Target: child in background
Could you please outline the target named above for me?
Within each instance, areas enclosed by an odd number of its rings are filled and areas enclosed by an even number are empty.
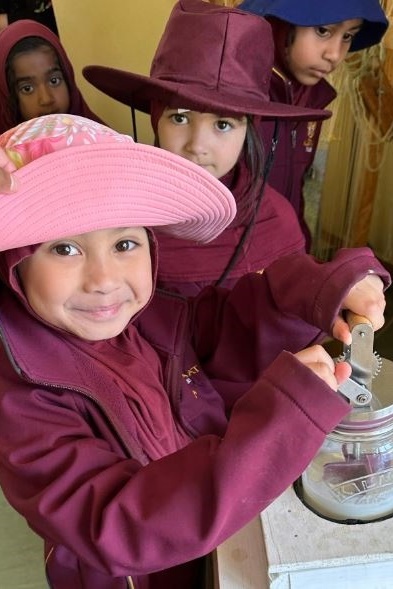
[[[236,10],[212,5],[199,0],[182,0],[174,6],[153,60],[150,77],[99,66],[89,66],[83,69],[84,78],[108,95],[132,107],[150,114],[157,145],[202,166],[229,187],[235,198],[238,212],[233,222],[217,239],[206,245],[177,240],[169,236],[159,236],[160,251],[159,286],[188,295],[195,294],[206,285],[213,284],[230,287],[246,272],[261,271],[280,256],[304,250],[304,239],[295,214],[287,201],[267,184],[272,155],[268,147],[264,153],[258,133],[260,119],[297,121],[312,118],[327,118],[327,111],[309,110],[270,102],[268,95],[274,48],[270,27],[263,19]]]
[[[58,36],[58,31],[54,12],[51,0],[0,0],[0,30],[17,20],[28,19],[34,20],[48,27]]]
[[[270,96],[273,101],[313,108],[325,108],[336,96],[336,92],[325,78],[343,62],[349,52],[362,50],[379,43],[388,26],[388,22],[378,0],[333,0],[321,3],[314,0],[244,0],[239,6],[242,10],[262,16],[271,23],[275,44],[275,61],[270,88]],[[274,188],[282,194],[291,202],[302,225],[307,241],[307,249],[311,244],[311,236],[304,217],[304,202],[303,189],[306,175],[312,165],[320,134],[322,123],[314,118],[299,122],[285,121],[280,127],[277,151],[269,180]],[[274,125],[262,121],[261,130],[266,146],[270,144]]]
[[[339,308],[367,315],[377,329],[383,322],[384,297],[381,276],[388,282],[388,276],[368,248],[340,251],[335,261],[320,265],[304,254],[293,254],[272,264],[263,274],[245,275],[231,291],[210,287],[191,300],[155,290],[158,247],[152,229],[203,242],[213,239],[233,218],[236,207],[231,193],[210,174],[183,158],[151,146],[134,144],[132,139],[79,116],[51,115],[24,123],[0,137],[0,145],[18,165],[19,192],[0,197],[0,269],[4,285],[0,293],[0,484],[8,500],[45,541],[48,582],[52,588],[93,587],[97,589],[202,588],[199,572],[200,559],[253,518],[296,479],[316,453],[327,434],[347,413],[350,406],[334,391],[350,370],[345,362],[336,365],[319,345],[303,350],[298,325],[306,322],[311,340],[320,329],[326,329],[348,344],[351,336]],[[270,359],[260,353],[262,340],[270,346]],[[291,351],[282,351],[281,339],[292,342]]]
[[[43,25],[31,20],[19,20],[9,26],[0,33],[0,132],[3,132],[23,121],[40,116],[53,113],[70,113],[85,116],[94,120],[101,121],[88,107],[75,83],[74,71],[65,51],[58,38],[52,31]]]

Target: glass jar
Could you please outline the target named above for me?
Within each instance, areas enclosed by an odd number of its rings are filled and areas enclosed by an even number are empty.
[[[321,516],[336,521],[351,523],[373,521],[393,514],[393,362],[384,359],[384,378],[379,380],[377,390],[373,390],[373,398],[369,407],[353,408],[349,415],[327,437],[320,450],[301,477],[301,488],[299,492],[304,503]]]

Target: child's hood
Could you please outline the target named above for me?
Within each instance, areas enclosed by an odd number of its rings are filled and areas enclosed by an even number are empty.
[[[26,306],[27,300],[25,296],[20,282],[18,276],[17,267],[20,262],[32,255],[39,246],[37,245],[32,245],[5,251],[0,254],[0,276],[2,280]]]
[[[15,116],[9,105],[9,100],[10,94],[7,81],[7,60],[10,52],[15,45],[20,41],[29,37],[38,37],[51,45],[57,54],[60,66],[64,75],[69,90],[70,100],[69,112],[90,118],[99,121],[95,114],[90,110],[83,98],[76,84],[74,70],[66,52],[59,39],[49,28],[36,21],[26,19],[13,22],[0,32],[0,133],[16,125],[19,121],[15,121]]]
[[[286,61],[286,52],[290,33],[292,26],[290,23],[276,18],[271,18],[269,21],[271,25],[275,41],[275,67],[281,71],[293,82],[295,79],[287,68]]]
[[[35,252],[39,244],[36,244],[5,251],[0,254],[0,280],[9,288],[30,314],[41,321],[41,319],[32,309],[23,290],[18,274],[17,267],[20,262],[29,257]]]
[[[290,37],[292,25],[286,21],[275,18],[269,19],[275,40],[275,59],[273,71],[275,75],[279,77],[287,88],[286,93],[289,93],[291,98],[287,95],[285,99],[289,102],[300,105],[312,104],[309,96],[314,95],[315,87],[306,85],[299,82],[289,69],[286,58],[288,42]],[[272,91],[275,86],[275,78],[273,75],[270,92],[273,97]],[[319,85],[327,83],[325,80],[320,80]],[[284,96],[277,97],[277,94],[274,98],[284,100]]]

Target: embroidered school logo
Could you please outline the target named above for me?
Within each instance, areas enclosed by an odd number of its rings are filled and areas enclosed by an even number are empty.
[[[316,121],[311,121],[307,123],[307,137],[303,143],[304,147],[307,152],[311,152],[313,150],[314,144],[314,137],[317,125]]]
[[[185,380],[188,385],[190,385],[192,394],[196,398],[198,398],[198,392],[193,388],[192,387],[194,386],[193,377],[199,373],[199,369],[197,365],[194,365],[191,367],[183,373],[182,372],[182,376]]]

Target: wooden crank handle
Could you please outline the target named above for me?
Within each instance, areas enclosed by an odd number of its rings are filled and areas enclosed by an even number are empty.
[[[372,325],[371,321],[366,317],[352,312],[353,311],[347,311],[346,314],[346,321],[349,325],[350,331],[356,326],[360,324]]]

